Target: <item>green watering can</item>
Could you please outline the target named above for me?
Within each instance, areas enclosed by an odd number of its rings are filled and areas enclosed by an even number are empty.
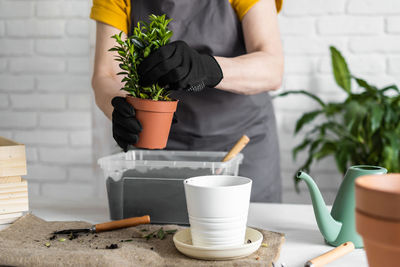
[[[301,171],[297,173],[297,178],[304,180],[308,187],[310,192],[315,215],[319,229],[327,243],[333,246],[338,246],[348,241],[353,242],[356,248],[362,248],[363,246],[362,238],[357,234],[355,226],[355,179],[360,176],[374,174],[383,174],[387,173],[387,169],[377,166],[359,165],[357,166],[353,166],[348,169],[345,175],[336,197],[330,213],[315,182],[313,180],[309,175]]]

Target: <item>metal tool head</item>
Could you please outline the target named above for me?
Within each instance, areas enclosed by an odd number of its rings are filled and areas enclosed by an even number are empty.
[[[52,234],[68,234],[83,233],[87,233],[91,232],[91,230],[86,228],[87,229],[72,229],[57,231],[56,231]]]
[[[279,267],[279,265],[278,265],[273,262],[272,263],[272,267]],[[280,267],[287,267],[283,264],[280,264]]]

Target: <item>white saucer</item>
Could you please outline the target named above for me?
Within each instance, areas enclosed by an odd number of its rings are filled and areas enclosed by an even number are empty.
[[[240,258],[248,256],[257,251],[261,244],[263,239],[263,235],[258,231],[254,229],[247,227],[246,231],[245,242],[243,245],[235,246],[230,246],[218,247],[214,248],[197,246],[192,245],[192,242],[190,228],[184,229],[179,231],[174,235],[173,240],[176,247],[180,252],[189,257],[205,260],[228,260]],[[247,240],[251,240],[251,243],[247,243]]]

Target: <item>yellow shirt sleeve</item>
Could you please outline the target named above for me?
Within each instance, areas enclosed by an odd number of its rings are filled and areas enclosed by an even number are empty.
[[[229,1],[236,12],[240,20],[241,21],[244,16],[259,0],[229,0]],[[282,4],[283,0],[275,0],[277,11],[279,13],[282,7]]]
[[[91,9],[90,18],[110,25],[126,33],[128,33],[129,26],[130,22],[130,0],[93,0],[93,5]]]
[[[110,25],[126,33],[128,33],[130,23],[131,1],[129,0],[93,0],[93,4],[90,15],[90,18]],[[229,0],[229,1],[236,12],[241,21],[244,16],[259,0]],[[275,0],[276,4],[277,12],[281,10],[283,0]]]

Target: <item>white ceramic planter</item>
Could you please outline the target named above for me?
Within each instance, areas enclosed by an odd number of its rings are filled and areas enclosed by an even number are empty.
[[[212,247],[221,246],[234,246],[243,244],[245,236],[252,181],[248,178],[236,176],[213,175],[211,176],[202,176],[190,178],[184,181],[184,185],[192,237],[193,245],[198,246]]]

